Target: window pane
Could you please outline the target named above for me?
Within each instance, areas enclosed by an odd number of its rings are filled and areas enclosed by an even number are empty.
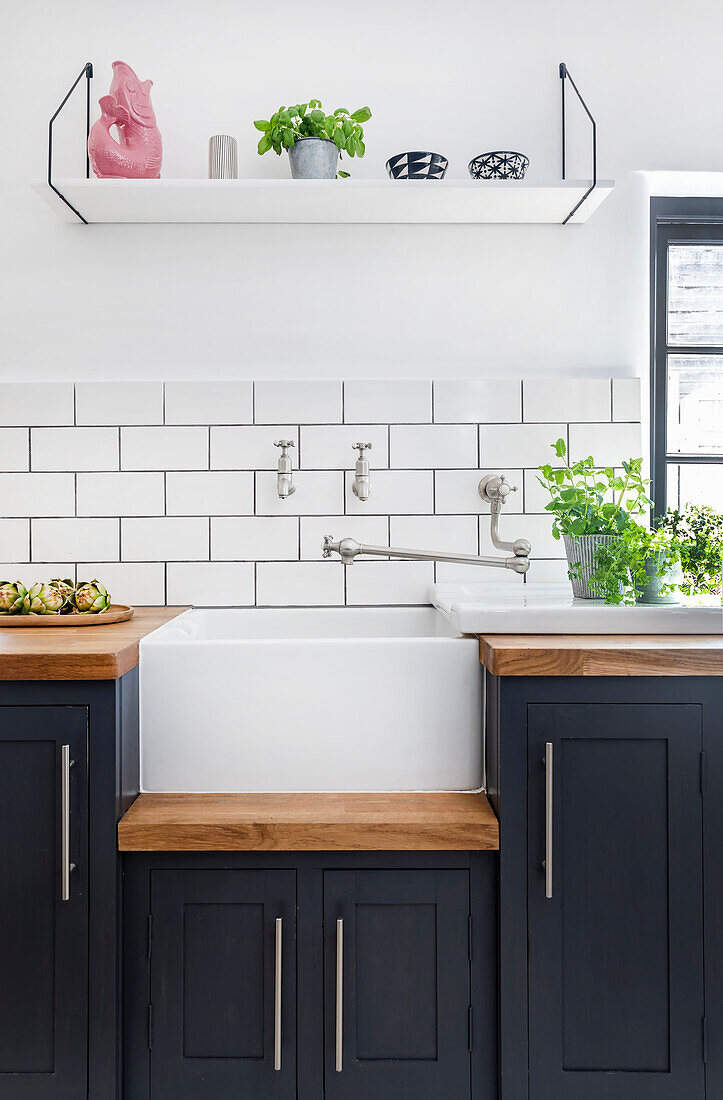
[[[672,464],[667,467],[667,508],[683,508],[687,503],[707,504],[723,515],[723,464],[690,464],[678,465]]]
[[[672,345],[723,345],[723,245],[673,245],[669,246],[668,269],[668,343]]]
[[[669,454],[723,454],[723,357],[705,357],[676,355],[668,357],[668,396],[667,450]]]

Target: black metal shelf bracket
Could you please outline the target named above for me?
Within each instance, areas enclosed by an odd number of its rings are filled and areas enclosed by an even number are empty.
[[[566,84],[568,80],[590,121],[592,129],[592,180],[591,184],[577,203],[563,221],[561,225],[566,225],[589,197],[597,185],[597,133],[596,122],[580,92],[565,63],[561,62],[559,66],[559,73],[561,80],[561,112],[562,134],[562,179],[566,180]]]
[[[87,225],[88,221],[84,217],[67,199],[55,185],[52,178],[53,160],[53,125],[75,89],[82,79],[86,77],[86,141],[85,145],[86,179],[90,177],[90,167],[88,153],[88,140],[90,129],[91,92],[91,80],[93,76],[93,67],[92,62],[87,62],[74,82],[50,120],[48,131],[48,164],[47,181],[49,186],[61,200],[79,219],[83,224]]]

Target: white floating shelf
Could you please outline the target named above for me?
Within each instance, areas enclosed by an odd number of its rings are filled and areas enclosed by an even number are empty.
[[[588,189],[590,181],[474,181],[468,178],[422,181],[361,180],[274,180],[258,179],[228,180],[186,179],[130,180],[65,179],[54,181],[59,190],[89,223],[541,223],[561,223]],[[613,181],[601,180],[569,224],[585,222],[612,191]],[[40,195],[66,221],[82,224],[45,182],[33,185]]]

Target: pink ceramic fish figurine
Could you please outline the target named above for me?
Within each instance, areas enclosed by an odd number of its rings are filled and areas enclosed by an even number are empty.
[[[150,99],[151,79],[141,82],[128,64],[116,60],[113,64],[114,73],[109,93],[98,101],[103,115],[92,126],[88,141],[89,158],[94,172],[100,178],[159,178],[162,160],[162,141]],[[115,125],[121,141],[116,141],[109,131]]]

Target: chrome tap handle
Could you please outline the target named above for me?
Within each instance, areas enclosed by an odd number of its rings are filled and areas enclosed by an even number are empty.
[[[284,499],[293,494],[296,490],[293,479],[293,469],[291,457],[288,452],[290,448],[294,448],[295,444],[293,440],[278,440],[274,442],[274,446],[281,449],[281,453],[278,460],[277,467],[277,491],[280,499]]]
[[[362,502],[368,500],[370,493],[370,472],[369,463],[365,453],[366,451],[371,450],[372,446],[371,442],[358,442],[352,444],[352,448],[358,451],[358,457],[355,464],[355,474],[352,486],[352,490],[355,496]]]
[[[500,475],[487,474],[481,479],[478,486],[478,491],[481,498],[486,502],[498,508],[505,503],[510,493],[518,491],[517,486],[510,486],[506,479],[504,474]]]
[[[323,536],[322,549],[322,558],[330,558],[334,552],[339,553],[340,549],[339,542],[333,541],[333,536],[327,535]]]

